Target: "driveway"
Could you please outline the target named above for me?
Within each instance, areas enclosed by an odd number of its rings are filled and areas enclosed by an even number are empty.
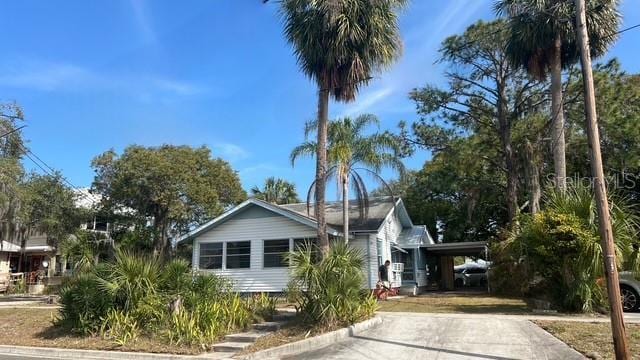
[[[554,337],[525,319],[512,319],[474,316],[468,317],[431,316],[427,314],[391,314],[387,313],[383,315],[383,323],[377,327],[361,333],[349,339],[326,348],[291,356],[286,359],[341,359],[368,360],[385,358],[397,360],[406,359],[564,359],[585,359],[582,355]]]

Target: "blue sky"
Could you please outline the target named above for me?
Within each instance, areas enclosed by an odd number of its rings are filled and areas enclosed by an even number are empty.
[[[192,0],[188,2],[131,0],[55,1],[22,0],[0,2],[0,45],[0,101],[15,101],[23,107],[27,121],[26,136],[33,151],[51,166],[60,170],[76,186],[89,186],[93,178],[90,162],[93,157],[111,148],[120,151],[129,144],[158,145],[165,143],[209,146],[215,155],[228,160],[238,172],[246,189],[261,183],[266,176],[278,176],[294,181],[301,193],[305,192],[314,175],[314,161],[302,161],[293,169],[288,162],[289,151],[303,140],[303,123],[314,116],[316,105],[316,88],[298,69],[290,47],[284,40],[275,5],[263,5],[261,0]],[[331,117],[371,113],[378,115],[382,122],[382,129],[395,129],[400,120],[411,121],[417,118],[407,94],[414,87],[442,81],[442,65],[434,65],[440,42],[447,36],[461,31],[476,20],[493,18],[490,0],[459,0],[439,1],[413,0],[401,17],[401,29],[405,47],[403,57],[388,71],[378,75],[353,104],[331,104]],[[640,72],[638,57],[640,28],[625,33],[608,56],[618,56],[627,72]],[[623,2],[624,27],[640,23],[640,0],[627,0]],[[420,168],[429,157],[428,153],[420,152],[405,162],[409,168]],[[35,168],[33,164],[26,162],[27,168]]]

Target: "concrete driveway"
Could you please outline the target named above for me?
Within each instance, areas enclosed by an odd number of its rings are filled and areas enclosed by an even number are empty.
[[[458,316],[454,317],[440,316],[431,316],[427,314],[394,314],[384,313],[383,323],[377,327],[359,334],[354,337],[326,348],[289,357],[286,359],[339,359],[368,360],[385,358],[397,360],[404,359],[568,359],[585,359],[582,355],[554,337],[525,319],[510,319],[489,317],[483,318],[476,316],[470,317]]]

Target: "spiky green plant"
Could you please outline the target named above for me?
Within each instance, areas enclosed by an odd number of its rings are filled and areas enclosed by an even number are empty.
[[[284,36],[293,47],[301,71],[315,82],[318,88],[318,98],[316,172],[316,184],[315,201],[318,230],[317,236],[322,255],[326,253],[329,247],[325,216],[325,186],[327,165],[326,154],[329,98],[345,102],[354,101],[360,87],[367,84],[375,73],[390,66],[401,54],[401,44],[398,21],[398,11],[406,5],[407,0],[389,0],[381,1],[359,0],[281,0],[280,11],[284,26]]]
[[[327,255],[318,262],[314,260],[314,245],[303,246],[288,255],[293,268],[292,275],[297,288],[301,289],[294,298],[304,321],[311,324],[319,325],[348,325],[373,315],[377,307],[377,303],[371,300],[371,294],[362,290],[364,283],[364,275],[363,270],[365,261],[361,252],[343,243],[333,244]]]

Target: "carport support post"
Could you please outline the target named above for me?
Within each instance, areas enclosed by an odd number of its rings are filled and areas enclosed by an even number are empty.
[[[629,347],[626,338],[616,260],[613,234],[611,225],[606,186],[603,170],[596,108],[595,95],[588,35],[586,25],[586,19],[585,0],[575,0],[576,12],[576,33],[580,52],[584,91],[584,100],[587,129],[591,158],[591,167],[594,184],[600,234],[604,258],[609,303],[611,308],[611,320],[613,341],[616,359],[630,359]]]
[[[490,274],[489,255],[489,250],[487,245],[484,249],[485,261],[487,268],[486,267],[487,285],[487,291],[490,295],[491,292],[490,287]]]

